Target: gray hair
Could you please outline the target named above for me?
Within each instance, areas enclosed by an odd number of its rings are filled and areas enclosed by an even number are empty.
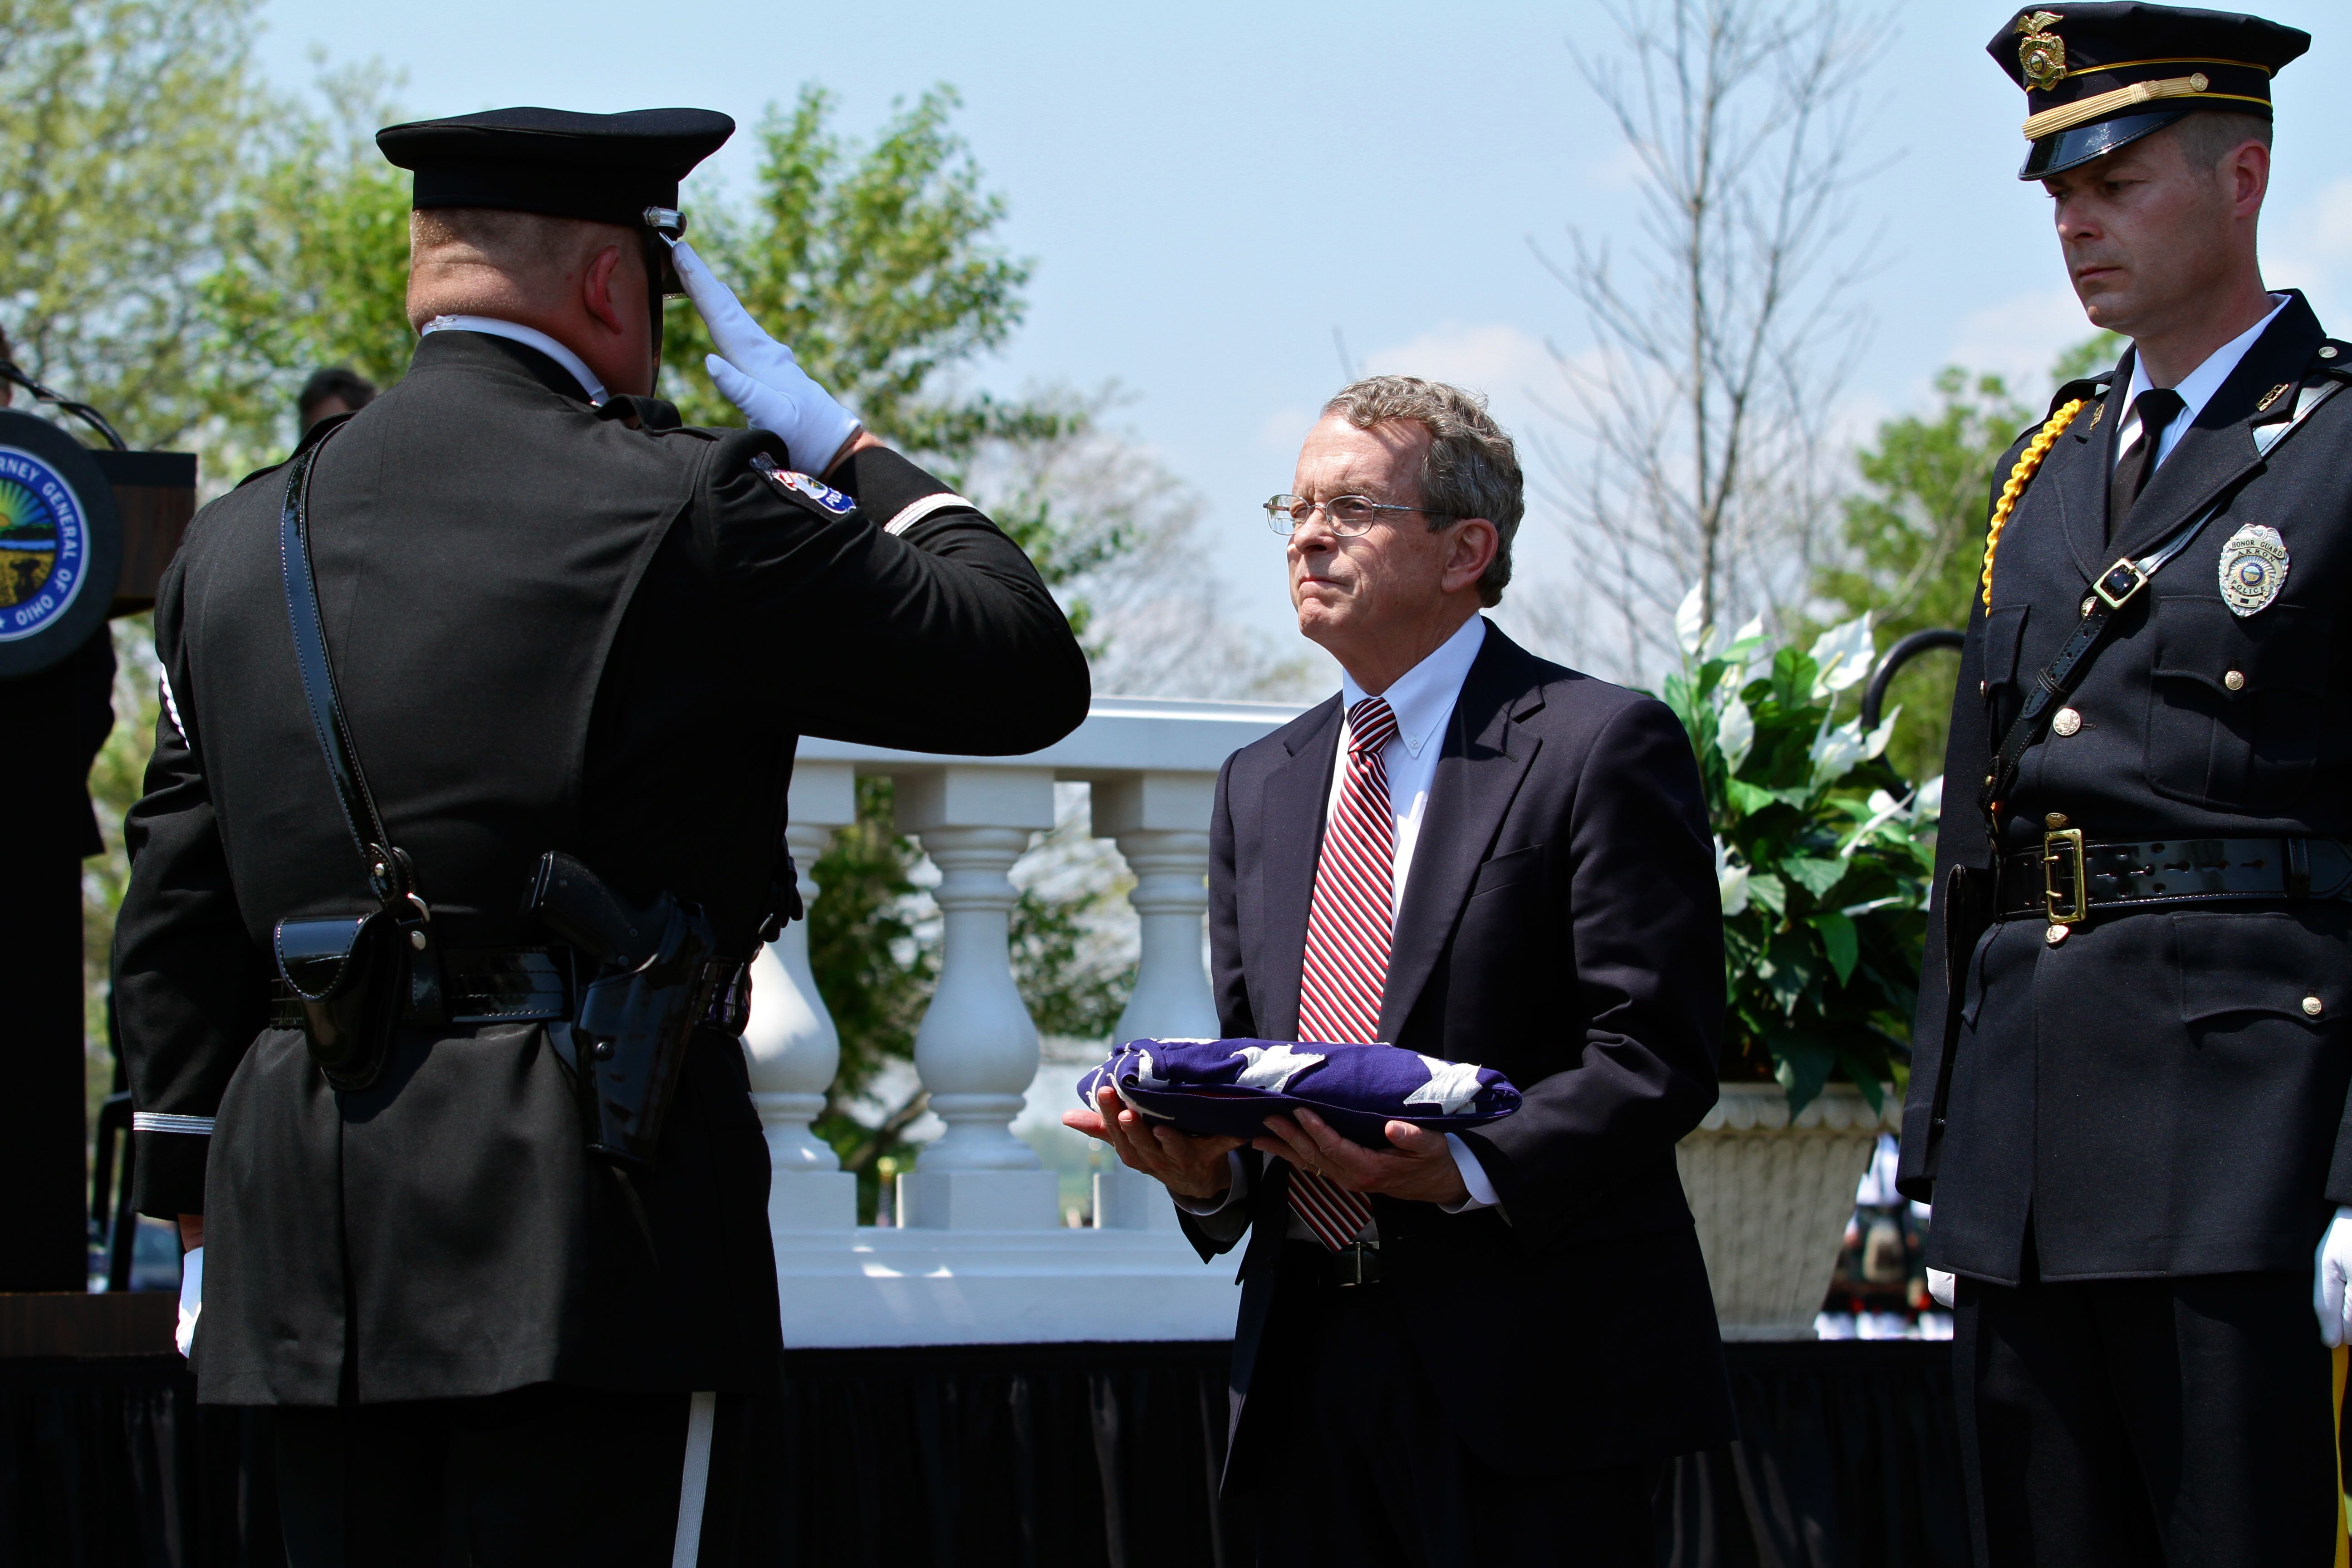
[[[1360,429],[1393,420],[1417,422],[1432,439],[1419,478],[1419,502],[1432,513],[1430,527],[1435,532],[1465,517],[1492,521],[1499,537],[1496,555],[1477,584],[1482,605],[1496,606],[1512,574],[1511,550],[1524,510],[1524,480],[1513,441],[1488,416],[1485,395],[1411,376],[1381,375],[1362,379],[1343,389],[1324,405],[1323,415],[1341,416]]]

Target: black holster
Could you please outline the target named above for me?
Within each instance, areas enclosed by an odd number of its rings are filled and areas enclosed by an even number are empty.
[[[595,976],[585,987],[569,1035],[589,1151],[618,1165],[643,1170],[653,1165],[664,1121],[694,1032],[703,1026],[740,1031],[744,1012],[743,963],[717,955],[712,928],[699,907],[664,892],[643,909],[626,902],[592,871],[567,855],[552,850],[541,857],[525,900],[526,912],[596,963]]]
[[[587,1101],[590,1152],[622,1164],[649,1169],[654,1163],[661,1130],[693,1032],[712,1014],[719,992],[730,986],[739,966],[715,961],[711,929],[699,909],[664,894],[655,907],[662,935],[653,955],[634,968],[606,963],[585,989],[572,1034],[581,1070],[576,1079]]]

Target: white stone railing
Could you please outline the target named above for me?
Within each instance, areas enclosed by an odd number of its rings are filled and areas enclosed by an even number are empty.
[[[1039,1066],[1039,1037],[1013,984],[1007,937],[1015,889],[1008,875],[1036,833],[1054,826],[1055,782],[1087,784],[1093,834],[1114,841],[1137,881],[1129,899],[1140,920],[1139,977],[1117,1038],[1214,1036],[1219,1030],[1201,957],[1209,820],[1217,770],[1234,750],[1270,732],[1299,710],[1284,705],[1099,698],[1078,730],[1048,750],[1015,758],[940,757],[820,741],[803,742],[793,774],[788,834],[804,901],[824,896],[809,874],[833,829],[854,821],[856,777],[891,777],[898,827],[917,837],[938,868],[944,948],[939,987],[917,1033],[916,1068],[945,1130],[898,1179],[895,1227],[857,1226],[854,1179],[811,1129],[838,1068],[839,1038],[811,976],[805,926],[795,924],[757,961],[745,1051],[774,1167],[770,1207],[788,1343],[806,1345],[1223,1338],[1233,1328],[1231,1270],[1204,1268],[1176,1231],[1171,1206],[1154,1184],[1117,1167],[1097,1174],[1092,1229],[1061,1227],[1056,1177],[1010,1129]]]

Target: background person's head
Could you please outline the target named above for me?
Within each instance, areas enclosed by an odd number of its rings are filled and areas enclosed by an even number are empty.
[[[346,367],[332,367],[316,371],[305,384],[297,398],[299,428],[305,434],[320,420],[346,413],[354,413],[371,403],[378,392],[374,384]]]
[[[1432,652],[1481,608],[1497,604],[1510,575],[1510,548],[1524,510],[1522,475],[1512,441],[1488,416],[1483,397],[1452,386],[1407,376],[1376,376],[1355,383],[1333,397],[1304,444],[1294,477],[1288,550],[1289,584],[1301,634],[1323,647],[1369,691],[1378,693]]]
[[[436,316],[469,314],[493,317],[541,331],[573,350],[612,393],[643,395],[653,391],[655,345],[642,237],[617,225],[492,208],[434,207],[413,212],[407,315],[419,330]]]

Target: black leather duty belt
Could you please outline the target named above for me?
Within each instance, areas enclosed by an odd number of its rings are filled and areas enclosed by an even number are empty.
[[[2000,858],[1997,913],[2001,921],[2032,917],[2063,926],[2079,922],[2098,909],[2127,910],[2175,904],[2254,900],[2312,900],[2340,899],[2352,892],[2352,851],[2335,840],[2316,838],[2198,838],[2114,843],[2087,842],[2079,828],[2045,833],[2041,847],[2009,852]]]
[[[446,949],[441,956],[445,1001],[453,1025],[569,1019],[575,1011],[569,950],[546,948]],[[304,1024],[301,1006],[289,985],[279,978],[273,979],[272,1027],[299,1028]]]

